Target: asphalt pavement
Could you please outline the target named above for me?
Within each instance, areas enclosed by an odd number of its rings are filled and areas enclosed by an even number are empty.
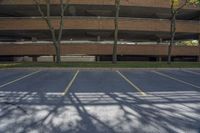
[[[0,132],[5,133],[81,133],[158,133],[200,133],[200,69],[159,69],[155,70],[135,69],[104,70],[98,69],[88,70],[50,69],[5,69],[0,71]]]

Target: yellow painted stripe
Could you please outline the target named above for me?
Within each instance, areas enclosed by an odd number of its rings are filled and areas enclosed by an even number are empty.
[[[62,94],[63,96],[67,94],[68,91],[72,85],[79,73],[79,70],[77,70],[77,71],[74,75],[72,79],[69,84],[68,84],[66,88]]]
[[[40,72],[42,71],[40,70],[38,71],[36,71],[22,77],[18,78],[14,80],[4,84],[0,86],[0,88],[2,88],[6,86],[21,80],[31,76]]]
[[[152,71],[155,73],[161,76],[174,80],[184,84],[186,84],[196,88],[200,89],[200,86],[195,85],[184,81],[173,77],[163,73],[156,71]]]
[[[139,91],[141,95],[145,96],[148,95],[144,92],[137,86],[132,82],[125,76],[119,71],[116,71],[119,75],[133,87],[138,91]]]

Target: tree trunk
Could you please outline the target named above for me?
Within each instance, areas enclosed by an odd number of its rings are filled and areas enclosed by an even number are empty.
[[[61,62],[61,54],[60,43],[62,36],[63,27],[64,23],[63,24],[64,14],[66,9],[68,5],[68,1],[67,4],[64,4],[64,0],[60,0],[61,13],[60,16],[61,17],[60,20],[60,26],[59,30],[58,37],[56,37],[56,33],[55,29],[52,24],[51,21],[50,15],[51,11],[50,9],[51,4],[51,0],[46,0],[46,12],[45,14],[41,8],[40,3],[40,1],[34,0],[33,0],[37,6],[38,10],[40,13],[43,19],[44,19],[48,26],[52,36],[53,46],[54,44],[56,55],[56,63],[60,64]]]
[[[168,47],[168,64],[171,64],[171,60],[172,46],[174,45],[174,41],[176,30],[176,15],[174,14],[172,15],[171,24],[170,32],[171,36],[170,45]]]
[[[200,35],[199,33],[198,39],[198,43],[199,51],[198,62],[200,62]]]
[[[55,53],[56,51],[56,63],[59,64],[61,63],[61,53],[60,44],[57,43],[55,46],[55,51],[56,49]]]
[[[120,4],[120,0],[115,0],[116,11],[115,16],[114,22],[115,24],[114,41],[113,49],[112,62],[113,63],[117,63],[117,50],[118,36],[118,20],[119,16]]]

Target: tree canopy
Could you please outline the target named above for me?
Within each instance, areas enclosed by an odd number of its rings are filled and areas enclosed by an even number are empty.
[[[192,4],[196,5],[200,4],[200,0],[184,0],[184,5],[183,6],[186,4]],[[171,4],[175,5],[174,6],[174,7],[179,8],[180,5],[182,0],[170,0]]]

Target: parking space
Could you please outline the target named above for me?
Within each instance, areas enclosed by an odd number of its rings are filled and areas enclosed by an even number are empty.
[[[173,91],[171,92],[184,91],[193,91],[197,88],[193,88],[195,87],[188,85],[183,84],[185,83],[181,83],[169,78],[167,78],[163,76],[157,74],[153,71],[146,71],[142,70],[140,71],[122,71],[123,74],[127,76],[127,78],[131,80],[134,83],[141,88],[146,92],[168,92]],[[186,76],[188,75],[183,72],[185,75]],[[184,78],[187,79],[187,78],[188,77]],[[162,70],[161,72],[163,72]],[[177,72],[176,70],[175,72]]]
[[[182,71],[196,75],[200,75],[200,71],[191,69],[186,69],[182,70]]]
[[[70,90],[72,92],[82,92],[82,93],[86,92],[91,93],[89,92],[94,93],[100,92],[104,93],[119,92],[134,92],[138,91],[136,90],[124,80],[114,71],[81,71],[77,77],[73,85]]]
[[[175,79],[177,79],[185,82],[190,84],[197,87],[194,88],[200,89],[200,75],[192,74],[194,73],[189,73],[185,71],[170,70],[166,70],[164,71],[160,71],[160,72],[165,74]]]
[[[11,81],[15,80],[24,76],[31,73],[32,72],[34,71],[31,70],[1,70],[0,73],[0,86],[1,86]]]
[[[160,132],[164,133],[179,132],[190,132],[198,133],[200,130],[200,90],[198,90],[200,75],[184,71],[187,69],[179,70],[132,70],[68,70],[63,69],[29,70],[17,69],[19,70],[0,70],[0,77],[0,83],[5,86],[0,87],[0,132],[13,132],[17,133],[24,132],[56,132],[60,133],[64,132],[83,133],[119,133],[124,132],[128,133],[137,132]],[[22,107],[27,112],[25,113],[21,110]],[[190,71],[195,72],[198,70],[191,70]],[[7,102],[8,104],[2,103]]]
[[[197,70],[192,69],[188,69],[185,71],[195,72],[196,74],[200,74],[200,70],[195,69]]]
[[[43,70],[45,71],[41,71],[34,75],[28,77],[22,80],[13,83],[1,88],[0,90],[3,91],[23,92],[32,92],[47,93],[52,92],[62,93],[70,81],[73,75],[74,71],[61,71]]]

